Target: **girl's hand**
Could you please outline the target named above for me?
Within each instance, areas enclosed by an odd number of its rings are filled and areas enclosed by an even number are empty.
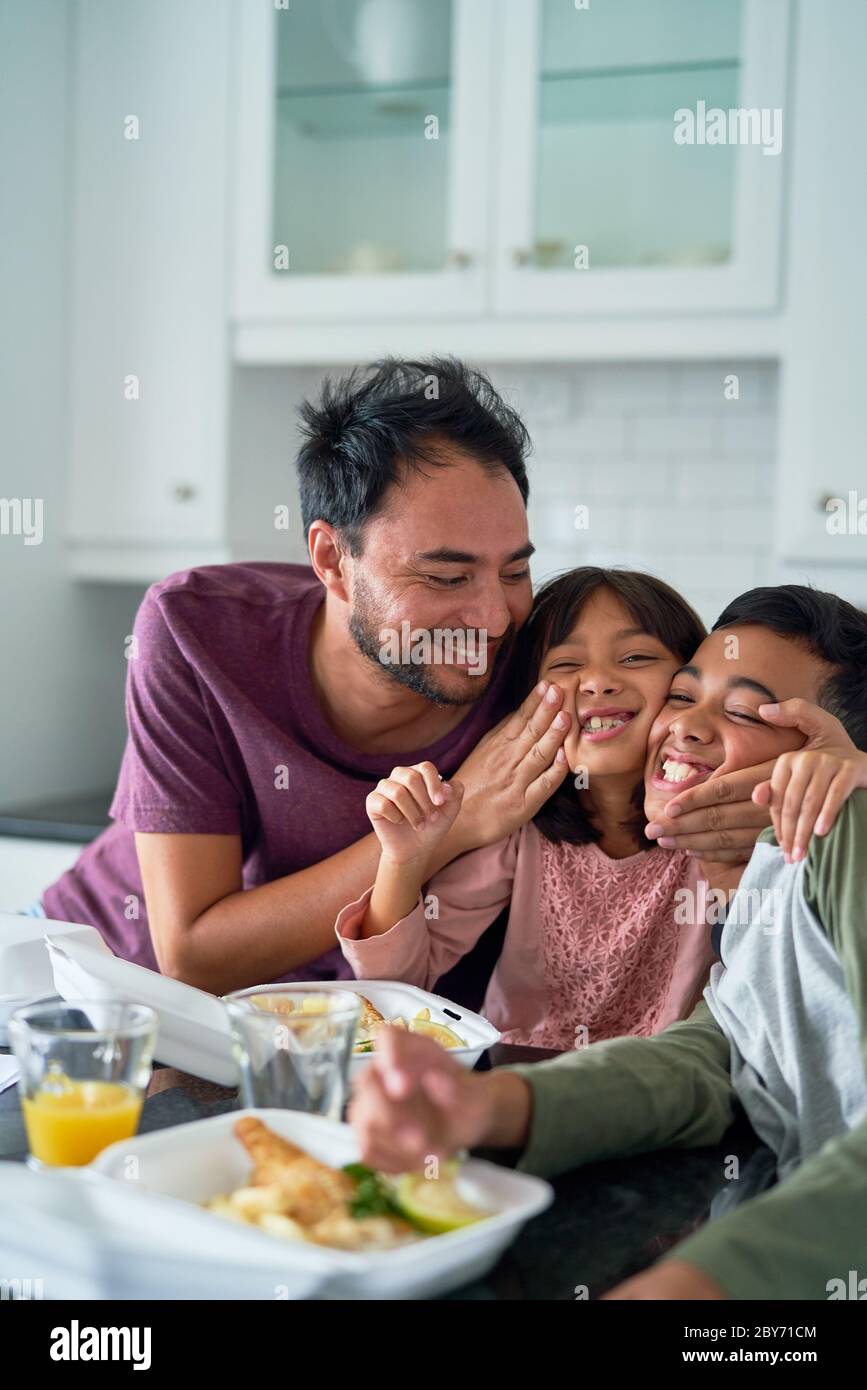
[[[759,783],[752,793],[756,805],[769,807],[777,840],[790,864],[805,858],[811,834],[824,835],[831,830],[841,807],[856,788],[867,787],[867,755],[854,745],[839,720],[828,712],[805,700],[792,698],[779,705],[760,705],[757,713],[766,721],[778,727],[796,727],[809,736],[803,749],[780,754],[769,779]]]
[[[366,798],[366,810],[374,831],[381,844],[383,857],[395,864],[404,864],[424,860],[445,836],[456,818],[463,799],[463,785],[453,780],[451,784],[441,781],[433,762],[423,762],[415,766],[394,768],[389,778],[381,780],[374,791]]]
[[[562,710],[563,693],[559,686],[543,681],[535,688],[518,709],[485,735],[457,771],[465,787],[462,812],[455,831],[461,842],[455,849],[455,854],[503,839],[531,819],[563,781],[569,770],[562,745],[571,724],[571,717]]]

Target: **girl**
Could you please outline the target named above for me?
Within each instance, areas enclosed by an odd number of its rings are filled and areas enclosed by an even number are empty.
[[[521,638],[515,668],[561,688],[571,725],[562,749],[571,772],[532,820],[504,839],[463,855],[431,878],[427,864],[457,816],[462,794],[460,783],[442,784],[432,763],[395,771],[367,799],[367,812],[383,849],[375,884],[362,898],[342,909],[335,928],[356,977],[400,979],[428,988],[468,951],[509,902],[506,937],[485,998],[484,1013],[509,1042],[564,1049],[628,1033],[648,1035],[687,1015],[703,988],[714,957],[704,923],[683,925],[677,890],[690,887],[697,902],[698,864],[686,852],[661,850],[643,836],[642,781],[649,731],[665,700],[674,671],[689,659],[706,634],[694,610],[666,583],[644,574],[585,566],[552,581],[539,592]]]

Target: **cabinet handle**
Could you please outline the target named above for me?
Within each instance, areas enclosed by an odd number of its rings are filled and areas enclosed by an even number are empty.
[[[471,253],[460,250],[452,250],[447,253],[446,260],[446,266],[455,269],[467,269],[473,262],[473,257]]]
[[[520,268],[529,264],[532,258],[531,253],[527,248],[515,248],[512,253],[512,260],[513,264],[516,268]]]
[[[182,483],[174,486],[172,490],[172,496],[175,501],[180,502],[186,502],[192,500],[196,494],[196,490],[194,486],[186,483]]]

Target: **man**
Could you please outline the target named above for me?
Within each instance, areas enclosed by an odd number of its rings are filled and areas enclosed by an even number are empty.
[[[513,735],[476,746],[506,711],[505,690],[510,647],[531,606],[527,517],[526,428],[482,374],[452,360],[388,361],[324,387],[320,402],[302,407],[305,439],[298,460],[301,506],[311,565],[247,564],[205,567],[173,575],[148,590],[137,617],[127,683],[128,740],[111,814],[114,822],[42,898],[48,917],[93,923],[116,954],[213,992],[286,978],[331,978],[349,973],[333,938],[339,907],[358,896],[374,877],[379,848],[365,816],[365,795],[395,765],[430,760],[466,786],[459,826],[446,848],[450,857],[485,841],[487,806],[515,796]],[[725,807],[687,792],[681,845],[714,843],[747,854],[768,814],[748,800],[764,769],[724,785]],[[524,720],[521,754],[550,726],[557,705]],[[542,771],[550,767],[558,746],[549,739]]]

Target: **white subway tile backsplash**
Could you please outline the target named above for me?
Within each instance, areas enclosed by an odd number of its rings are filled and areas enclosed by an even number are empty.
[[[536,454],[540,453],[543,444],[551,452],[580,461],[584,455],[597,453],[622,455],[625,451],[627,419],[626,413],[608,415],[579,413],[572,419],[540,431],[535,440]]]
[[[617,565],[653,571],[685,592],[708,623],[737,594],[756,584],[781,581],[769,559],[775,474],[777,370],[771,362],[724,362],[695,364],[514,364],[489,369],[495,384],[525,416],[532,435],[530,525],[537,552],[532,564],[534,580],[582,564]],[[589,508],[589,528],[575,530],[575,506],[581,504]],[[737,375],[739,399],[726,400],[723,381]]]
[[[771,409],[760,413],[743,411],[739,402],[731,402],[720,420],[719,447],[721,453],[736,456],[741,453],[759,454],[763,453],[772,454],[776,446],[776,411]]]
[[[686,414],[698,414],[734,406],[746,411],[758,411],[775,406],[777,390],[777,370],[774,364],[767,362],[717,362],[674,368],[673,405]]]
[[[772,498],[774,481],[774,462],[767,456],[717,460],[714,467],[708,467],[706,462],[699,463],[680,461],[674,466],[673,496],[680,501],[719,501],[722,496],[732,501],[744,499],[760,499],[767,503]]]
[[[712,450],[717,424],[711,414],[701,416],[672,413],[668,415],[652,416],[638,413],[632,420],[632,448],[635,456],[639,458],[645,454],[682,455],[708,455]]]
[[[639,410],[646,414],[670,413],[674,405],[677,386],[677,373],[670,365],[659,363],[644,364],[602,365],[581,368],[576,371],[576,403],[583,414],[621,414],[625,409],[634,411]]]

